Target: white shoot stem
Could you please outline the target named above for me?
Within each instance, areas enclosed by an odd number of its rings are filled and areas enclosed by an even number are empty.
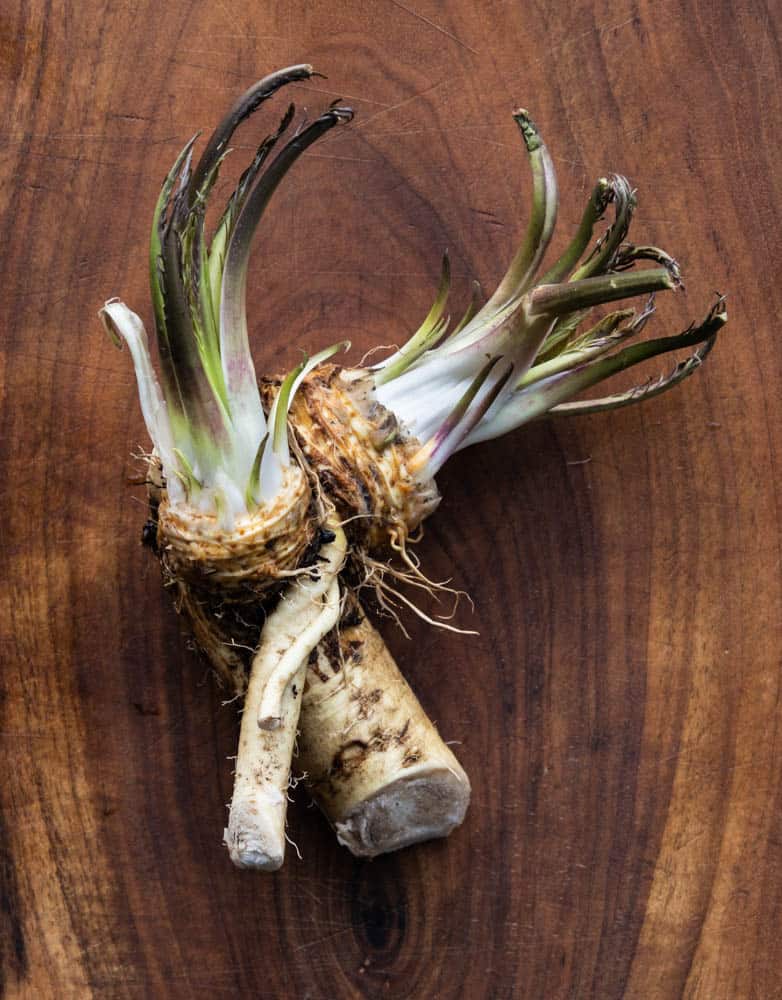
[[[285,850],[285,822],[289,776],[309,653],[335,624],[339,613],[337,575],[344,560],[346,545],[344,533],[337,528],[334,540],[321,548],[321,561],[316,565],[317,577],[303,576],[291,585],[267,620],[253,661],[244,705],[236,766],[234,791],[224,838],[232,860],[237,867],[273,871],[282,866]],[[268,699],[272,705],[271,715],[266,713],[266,728],[261,728],[262,705],[271,683]]]
[[[268,441],[262,457],[259,481],[259,498],[262,503],[270,503],[279,491],[283,480],[283,464],[279,456],[275,453],[271,441]]]
[[[146,427],[155,448],[161,459],[168,481],[169,495],[172,502],[180,502],[184,497],[183,489],[175,473],[177,466],[175,457],[172,430],[166,405],[152,364],[146,331],[140,317],[117,298],[106,302],[98,314],[110,335],[120,344],[123,340],[130,350],[136,376],[140,404]]]

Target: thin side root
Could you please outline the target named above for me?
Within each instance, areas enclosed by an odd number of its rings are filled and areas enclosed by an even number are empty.
[[[336,624],[339,616],[340,597],[338,580],[334,579],[322,601],[323,610],[313,622],[301,632],[279,661],[268,678],[263,693],[258,718],[258,724],[261,729],[275,730],[281,727],[283,698],[288,687],[301,666],[302,661],[317,644]]]
[[[472,603],[468,596],[463,592],[429,579],[418,568],[405,551],[403,544],[398,547],[394,544],[395,550],[408,556],[405,562],[409,569],[400,569],[375,559],[362,551],[354,554],[364,570],[364,577],[358,587],[362,588],[371,587],[374,591],[378,605],[395,620],[405,636],[409,638],[409,634],[402,623],[396,610],[400,603],[412,610],[419,618],[434,627],[459,634],[472,635],[479,634],[474,630],[461,629],[447,623],[455,615],[460,598],[464,596]],[[388,582],[388,576],[404,585],[415,587],[426,592],[433,600],[438,600],[439,593],[449,593],[455,598],[452,609],[449,615],[439,615],[435,618],[428,615],[413,601]]]

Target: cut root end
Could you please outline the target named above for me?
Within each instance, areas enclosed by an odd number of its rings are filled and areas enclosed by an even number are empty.
[[[398,778],[361,802],[334,825],[338,840],[355,855],[361,857],[373,857],[428,840],[447,836],[464,821],[470,798],[470,785],[461,767],[457,772],[438,767],[426,767],[417,772]]]
[[[241,801],[232,803],[229,824],[224,833],[224,841],[228,848],[231,861],[239,868],[263,871],[276,871],[283,865],[285,851],[284,816],[284,803],[273,803],[257,798],[249,797]],[[277,816],[281,809],[282,817]]]
[[[470,784],[466,774],[407,684],[383,641],[366,617],[358,623],[331,635],[318,648],[318,656],[309,664],[300,724],[298,767],[305,772],[308,788],[334,828],[340,842],[357,856],[372,857],[426,840],[447,835],[464,820],[470,798]]]

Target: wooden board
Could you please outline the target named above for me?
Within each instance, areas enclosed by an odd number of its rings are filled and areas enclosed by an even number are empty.
[[[630,0],[549,5],[383,0],[293,3],[7,0],[0,15],[2,231],[2,601],[0,993],[5,997],[610,998],[729,1000],[782,997],[779,938],[782,866],[780,663],[781,274],[782,14],[778,5]],[[491,289],[523,234],[530,185],[510,111],[518,103],[532,110],[554,155],[562,191],[560,240],[573,229],[594,179],[610,169],[626,173],[640,191],[634,238],[662,244],[681,258],[688,291],[661,306],[657,330],[702,317],[715,289],[729,293],[730,323],[704,370],[677,390],[641,407],[575,421],[544,422],[455,459],[440,478],[446,498],[419,551],[433,577],[452,576],[476,601],[458,620],[481,631],[478,639],[435,632],[410,617],[411,642],[384,626],[394,653],[473,778],[474,798],[466,824],[452,838],[371,862],[353,860],[301,796],[291,811],[290,834],[302,853],[274,877],[233,871],[221,842],[238,721],[183,640],[154,562],[138,543],[144,513],[131,454],[147,445],[128,356],[112,349],[95,316],[105,297],[120,295],[149,319],[145,240],[160,180],[188,136],[213,125],[234,96],[269,69],[305,59],[329,76],[292,89],[312,114],[339,95],[354,104],[357,121],[309,152],[278,192],[255,252],[250,290],[252,334],[259,370],[276,371],[310,350],[349,335],[356,361],[368,347],[400,341],[428,310],[443,248],[451,248],[457,305],[466,302],[473,276]],[[241,132],[236,164],[276,119],[273,111]]]

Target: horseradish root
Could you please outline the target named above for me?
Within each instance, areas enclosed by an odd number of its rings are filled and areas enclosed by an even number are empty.
[[[275,73],[249,88],[214,132],[197,164],[193,166],[194,137],[182,151],[165,179],[153,217],[149,266],[161,379],[156,376],[143,323],[122,301],[110,300],[100,315],[115,343],[130,347],[143,415],[155,448],[150,464],[150,501],[156,526],[154,546],[178,608],[188,614],[199,643],[213,643],[214,659],[238,686],[245,678],[232,648],[217,650],[227,635],[233,647],[236,631],[257,639],[269,606],[284,585],[288,589],[269,616],[268,638],[261,642],[251,673],[250,703],[261,712],[266,742],[260,743],[251,725],[243,728],[237,771],[238,788],[229,826],[232,855],[239,864],[271,868],[281,863],[284,840],[284,802],[303,679],[295,681],[310,650],[335,623],[339,602],[337,574],[346,553],[342,531],[324,531],[325,504],[313,493],[311,476],[290,456],[287,414],[303,378],[347,344],[337,344],[306,360],[281,380],[265,412],[262,404],[247,333],[246,288],[251,241],[269,200],[289,168],[311,144],[331,128],[350,119],[351,110],[333,105],[325,114],[298,129],[269,164],[268,159],[294,117],[291,105],[276,132],[263,141],[223,210],[210,241],[205,237],[205,212],[234,129],[280,87],[312,76],[312,68],[303,64]],[[255,779],[261,750],[267,750],[263,782]],[[266,797],[268,809],[256,807]],[[250,798],[247,784],[256,783]]]
[[[359,608],[359,622],[335,630],[318,647],[308,664],[300,724],[299,751],[295,763],[312,795],[336,831],[338,840],[357,856],[372,857],[433,838],[446,836],[464,820],[470,798],[470,780],[407,684],[382,639]]]
[[[614,174],[598,179],[575,236],[560,257],[544,271],[544,259],[557,222],[558,194],[553,162],[539,132],[526,110],[513,113],[534,175],[532,205],[526,237],[493,295],[479,309],[475,298],[453,330],[445,313],[450,286],[450,268],[446,254],[436,299],[420,327],[402,348],[368,369],[325,368],[308,378],[289,416],[305,458],[318,469],[321,481],[340,511],[359,513],[370,520],[359,545],[372,549],[386,542],[404,550],[405,537],[436,507],[438,496],[433,478],[451,455],[470,445],[497,437],[547,414],[564,415],[605,411],[654,397],[683,381],[702,365],[727,317],[721,296],[701,322],[676,335],[643,341],[637,339],[654,313],[654,294],[682,287],[677,261],[659,247],[626,243],[637,197],[625,177]],[[576,395],[641,362],[675,350],[696,348],[668,374],[599,399],[573,400]],[[641,309],[624,308],[593,315],[594,308],[641,296]],[[593,232],[608,210],[613,209],[613,222],[593,242]]]
[[[155,374],[142,321],[119,300],[108,301],[100,314],[111,336],[131,349],[143,416],[157,455],[151,536],[177,608],[188,616],[197,641],[234,693],[246,696],[226,843],[237,865],[272,870],[282,864],[290,761],[305,682],[300,765],[338,836],[354,853],[370,856],[448,832],[462,821],[471,794],[467,777],[418,704],[379,637],[366,620],[338,626],[340,566],[353,587],[372,587],[383,609],[415,604],[398,586],[435,590],[408,546],[413,532],[436,508],[440,498],[434,478],[453,453],[545,416],[606,411],[657,396],[698,370],[727,318],[721,296],[702,322],[672,337],[639,339],[654,311],[654,294],[682,286],[677,262],[661,248],[626,242],[637,199],[626,178],[612,174],[597,180],[576,233],[557,260],[545,262],[556,221],[558,198],[553,162],[527,111],[513,113],[532,172],[532,205],[525,238],[495,291],[482,306],[474,299],[452,330],[446,310],[451,278],[447,255],[434,303],[420,326],[400,349],[368,368],[342,368],[330,361],[343,343],[307,358],[285,377],[257,380],[249,345],[246,301],[248,266],[253,235],[274,192],[293,162],[328,130],[352,118],[351,110],[336,104],[290,134],[294,107],[259,146],[207,237],[204,220],[235,128],[284,85],[312,77],[312,67],[298,64],[264,78],[238,99],[193,164],[195,137],[186,145],[166,178],[153,216],[149,269],[161,381]],[[573,398],[617,373],[659,355],[684,348],[693,351],[668,374],[601,398]],[[594,233],[609,210],[614,219],[595,240]],[[639,308],[611,304],[641,296]]]
[[[312,651],[338,621],[340,601],[337,575],[343,563],[346,547],[344,533],[337,528],[331,541],[321,548],[321,560],[312,571],[296,580],[283,592],[275,609],[268,617],[252,662],[242,717],[233,797],[224,838],[232,860],[238,867],[272,871],[282,866],[285,850],[285,819],[291,763],[308,660]]]

